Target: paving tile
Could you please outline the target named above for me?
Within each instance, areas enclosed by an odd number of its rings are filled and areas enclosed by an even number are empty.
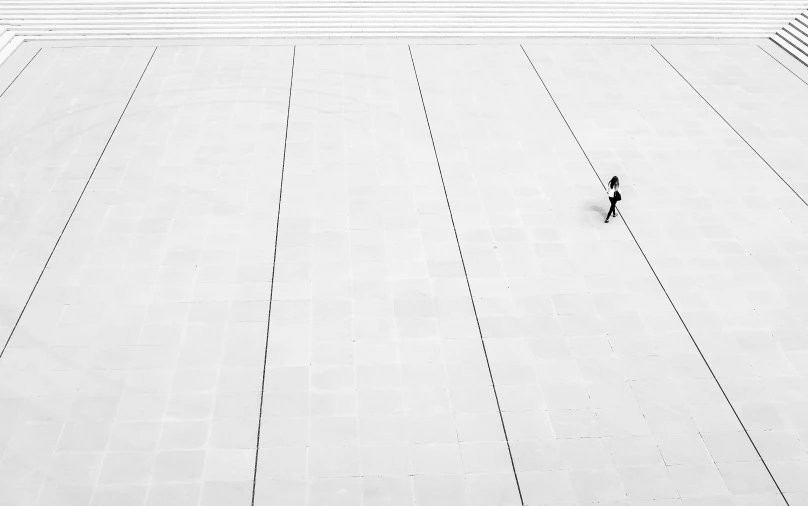
[[[804,460],[808,459],[808,453],[806,453],[806,448],[802,445],[800,437],[798,433],[794,431],[764,431],[760,432],[752,433],[756,448],[760,453],[764,461],[795,460]]]
[[[512,466],[508,449],[505,443],[500,441],[487,441],[483,442],[460,442],[461,456],[464,470],[468,473],[485,473],[487,474],[512,472]]]
[[[175,450],[173,451],[162,451],[157,453],[155,459],[152,480],[157,483],[164,482],[193,482],[201,480],[202,475],[205,464],[206,454],[205,450]]]
[[[28,412],[15,414],[15,446],[30,447],[28,436],[37,436],[42,453],[30,452],[16,478],[45,484],[40,503],[65,486],[64,496],[89,503],[197,504],[202,481],[251,481],[258,416],[248,396],[259,397],[263,364],[252,356],[263,356],[267,320],[231,316],[231,305],[254,301],[269,310],[265,263],[273,251],[281,154],[286,111],[283,87],[275,87],[291,70],[291,50],[282,48],[160,48],[152,61],[87,188],[23,318],[1,367],[4,385],[28,378],[9,398],[24,400]],[[31,78],[45,72],[37,83],[38,105],[21,95],[3,112],[26,112],[23,122],[16,121],[16,144],[48,154],[35,163],[61,168],[44,174],[26,162],[28,190],[35,204],[18,218],[42,220],[18,230],[23,234],[41,233],[42,253],[24,255],[30,262],[49,251],[46,238],[61,232],[61,215],[74,204],[152,52],[149,48],[85,48],[42,51],[39,64],[31,64]],[[210,448],[212,428],[222,429],[219,420],[252,418],[241,430],[254,433],[252,442],[239,448]],[[26,125],[45,121],[49,140],[43,144]],[[18,158],[2,158],[12,164],[3,173],[12,178],[23,166]],[[29,249],[24,234],[12,243]],[[5,452],[0,460],[11,464],[14,453]],[[14,295],[4,282],[4,297]]]
[[[438,506],[459,505],[465,506],[469,504],[466,492],[463,475],[419,475],[413,477],[413,485],[415,500],[418,505]]]
[[[245,504],[251,501],[252,493],[252,480],[240,482],[227,482],[207,481],[203,485],[200,501],[200,506],[212,506],[222,504]]]
[[[680,496],[676,486],[667,469],[660,466],[647,466],[645,467],[628,467],[620,468],[618,472],[620,476],[628,497],[639,500],[655,500],[674,499]]]
[[[429,120],[427,125],[410,55],[404,46],[298,46],[277,245],[275,235],[292,51],[291,47],[162,47],[157,54],[76,210],[0,364],[0,502],[14,504],[136,505],[237,504],[251,500],[258,422],[262,423],[255,502],[290,505],[519,505],[514,466],[525,504],[689,505],[781,505],[782,498],[659,284],[657,274],[791,504],[806,503],[808,420],[805,263],[807,210],[667,64],[648,46],[535,46],[526,48],[597,170],[592,170],[518,45],[411,47]],[[148,48],[45,48],[2,99],[0,160],[3,239],[0,244],[0,333],[10,331],[150,53]],[[803,86],[755,46],[665,46],[658,48],[802,195],[808,190],[798,165],[805,147],[799,138]],[[619,220],[603,225],[604,197],[596,177],[623,176],[626,198],[620,206],[655,273]]]
[[[150,482],[155,463],[155,453],[151,452],[108,452],[105,457],[98,480],[100,484],[144,484]]]
[[[251,482],[254,476],[255,462],[255,451],[252,449],[221,449],[219,450],[209,450],[206,455],[206,459],[203,474],[203,478],[206,482],[219,483],[223,482],[238,483]]]
[[[808,209],[727,124],[652,47],[567,48],[560,52],[536,46],[526,49],[602,180],[618,174],[626,185],[621,209],[634,235],[711,368],[747,429],[754,432],[790,430],[799,426],[801,401],[799,368],[775,337],[804,327],[800,309],[789,310],[790,304],[780,293],[804,290],[804,281],[797,266]],[[802,89],[758,70],[773,62],[757,47],[720,48],[667,46],[660,49],[699,88],[751,135],[750,139],[771,151],[775,143],[760,133],[772,127],[775,108],[756,105],[777,100],[764,95],[777,88],[800,94]],[[639,356],[640,360],[630,359],[632,386],[653,434],[736,433],[741,428],[704,366],[690,358],[658,361],[660,368],[650,365],[658,359]],[[745,487],[721,470],[731,496],[769,492],[764,483],[772,479],[758,462],[733,462],[728,468],[751,476]],[[722,469],[702,453],[676,456],[671,448],[662,452],[671,462],[682,461],[681,474],[690,466],[708,465],[710,477]],[[779,144],[777,164],[803,149]],[[754,185],[757,198],[752,214],[744,212],[750,201],[744,189]],[[693,483],[693,493],[710,494],[722,487]],[[589,61],[585,80],[573,70],[582,61]],[[719,459],[745,459],[726,451]],[[648,300],[639,312],[641,320],[651,307]],[[719,455],[722,444],[714,437],[711,445]],[[726,177],[725,168],[732,167],[733,177]],[[750,99],[745,90],[762,99]],[[744,59],[748,64],[731,68]]]
[[[306,474],[307,458],[307,447],[303,446],[279,446],[260,450],[259,455],[259,469],[261,476],[267,480],[279,480],[300,479],[304,478]]]
[[[167,506],[171,505],[186,506],[194,505],[198,504],[202,486],[198,483],[160,483],[150,486],[146,501],[146,506]]]
[[[131,484],[127,485],[101,485],[97,486],[92,501],[92,506],[113,506],[117,505],[126,506],[142,506],[145,504],[148,486],[144,484]]]
[[[360,504],[362,499],[361,479],[355,478],[338,478],[314,479],[309,482],[309,489],[308,504],[315,506],[325,506],[331,504],[341,506],[346,506],[356,504]]]
[[[572,497],[545,499],[537,488],[533,501],[550,503],[678,498],[674,481],[668,476],[657,436],[694,437],[700,445],[680,454],[671,449],[668,457],[675,462],[695,460],[716,467],[698,435],[695,414],[708,421],[701,407],[727,406],[717,387],[630,235],[620,226],[603,227],[602,188],[521,50],[507,46],[415,47],[413,51],[446,186],[481,325],[520,484],[530,473],[568,470]],[[661,476],[658,489],[634,485],[627,491],[616,468],[643,466],[648,476]],[[558,442],[548,454],[549,440]],[[508,85],[510,94],[502,95],[501,88]],[[599,280],[613,271],[620,275]]]
[[[93,487],[90,485],[72,485],[46,484],[42,489],[36,504],[44,506],[54,506],[58,505],[75,506],[79,506],[90,505],[93,497]]]
[[[0,334],[6,342],[73,208],[134,88],[151,53],[151,48],[123,48],[43,48],[2,98],[0,161],[2,177],[2,200],[7,203],[0,217],[4,231],[0,246],[0,277],[3,287],[0,303]]]
[[[359,459],[356,446],[334,446],[332,447],[312,447],[308,449],[308,457],[307,474],[313,478],[333,478],[357,476],[359,472]]]
[[[362,503],[375,504],[389,506],[402,506],[415,505],[414,500],[412,484],[410,477],[364,477],[362,480]]]
[[[288,504],[298,506],[307,504],[307,489],[305,480],[268,479],[264,479],[256,486],[256,501],[264,502]]]
[[[697,435],[681,434],[683,435],[662,435],[657,437],[657,443],[663,458],[667,466],[682,465],[690,464],[694,465],[699,464],[711,463],[712,459],[706,448],[702,438]]]
[[[720,467],[717,472],[714,466],[706,465],[676,465],[674,466],[669,466],[668,470],[676,484],[679,493],[681,497],[714,497],[729,494],[728,487],[724,480],[724,476]]]
[[[714,462],[753,462],[761,460],[746,433],[740,432],[709,432],[707,433],[702,433],[701,437],[708,449]]]
[[[789,460],[768,460],[767,463],[778,478],[778,483],[784,492],[805,495],[808,491],[808,486],[806,486],[804,478],[805,474],[808,469],[808,461],[801,459],[797,461]]]
[[[574,504],[577,502],[574,490],[571,484],[568,471],[550,471],[532,472],[528,471],[520,473],[520,482],[522,489],[524,501],[528,504]]]
[[[486,505],[513,506],[521,504],[519,496],[514,485],[514,477],[512,472],[492,474],[474,474],[468,475],[466,485],[470,504],[482,506]]]
[[[622,500],[626,498],[626,494],[623,483],[615,469],[597,469],[593,470],[578,470],[569,472],[570,480],[578,502],[595,502],[618,501]]]
[[[759,461],[755,462],[745,462],[723,463],[717,465],[722,478],[730,492],[743,495],[772,493],[776,491],[775,487],[771,479],[760,473],[765,471],[763,464]]]
[[[483,349],[480,340],[410,57],[404,46],[302,46],[297,48],[278,240],[274,295],[270,323],[264,415],[258,470],[258,486],[280,487],[270,480],[305,478],[311,505],[327,492],[337,494],[331,504],[357,504],[360,499],[425,504],[458,498],[443,491],[456,486],[466,494],[464,475],[512,472]],[[282,472],[284,440],[307,446],[305,474]],[[492,481],[483,487],[495,496],[516,483]],[[458,475],[462,479],[431,482],[418,479],[442,475]],[[414,491],[410,498],[392,492],[400,488]],[[306,436],[297,426],[307,425]]]
[[[802,107],[801,98],[805,96],[805,84],[756,45],[741,45],[733,47],[703,46],[687,48],[662,45],[657,48],[725,118],[748,140],[804,199],[808,190],[808,184],[803,173],[797,169],[808,148],[802,138],[792,134],[805,128],[803,117],[800,112]],[[794,252],[801,241],[789,241],[788,246]]]

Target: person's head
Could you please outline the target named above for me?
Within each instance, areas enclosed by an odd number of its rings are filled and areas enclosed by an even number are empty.
[[[619,180],[617,176],[613,176],[609,182],[609,188],[613,188],[617,186],[619,186]]]

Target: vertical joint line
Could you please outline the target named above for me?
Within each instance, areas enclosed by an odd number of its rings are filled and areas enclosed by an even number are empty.
[[[794,195],[808,207],[808,203],[803,198],[768,162],[727,120],[723,115],[715,109],[715,108],[676,68],[654,45],[650,45],[657,53],[690,87],[725,123],[746,144],[769,168],[794,194]]]
[[[38,286],[67,228],[101,161],[137,90],[146,73],[153,58],[157,50],[156,46],[134,88],[107,140],[89,176],[54,245],[20,313],[0,353],[0,359],[6,350]]]
[[[251,505],[255,506],[258,467],[260,446],[262,417],[266,376],[266,367],[268,355],[269,334],[270,328],[272,302],[274,293],[274,284],[277,256],[277,250],[281,207],[288,137],[294,73],[296,52],[296,44],[293,48],[287,109],[287,113],[281,171],[279,186],[278,203],[276,222],[275,239],[272,268],[269,303],[268,309],[263,368],[262,377],[257,429],[253,480],[251,498]]]
[[[524,506],[524,500],[522,494],[518,475],[515,468],[515,465],[500,404],[486,347],[474,300],[473,294],[463,256],[458,234],[456,228],[448,194],[439,159],[434,138],[416,68],[410,44],[408,48],[410,54],[414,73],[416,80],[435,157],[438,170],[443,188],[448,210],[454,233],[460,259],[468,289],[477,327],[481,342],[501,423],[518,493],[520,499],[520,503]]]
[[[620,217],[623,222],[662,290],[690,338],[701,358],[746,435],[764,466],[786,505],[789,506],[788,501],[763,458],[733,405],[692,334],[686,324],[652,265],[627,222],[622,211]],[[590,166],[593,172],[605,189],[605,186],[591,161],[544,81],[523,46],[522,50],[536,73],[548,95],[551,99],[570,132]]]

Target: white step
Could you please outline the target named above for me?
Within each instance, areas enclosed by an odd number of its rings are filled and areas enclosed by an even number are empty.
[[[5,45],[0,45],[0,64],[2,64],[22,43],[24,41],[22,37],[18,37],[12,36]]]
[[[43,22],[107,20],[125,19],[129,20],[142,19],[154,20],[167,19],[271,19],[279,17],[287,18],[316,16],[329,17],[358,17],[369,18],[377,16],[390,16],[405,15],[409,17],[476,17],[503,18],[529,15],[536,18],[544,18],[548,17],[572,19],[581,18],[597,19],[612,18],[643,19],[660,19],[669,17],[688,18],[693,20],[704,19],[753,20],[793,20],[793,13],[780,13],[764,12],[760,13],[709,11],[655,11],[648,13],[633,11],[620,11],[610,10],[595,14],[590,11],[584,13],[556,10],[540,11],[517,9],[471,10],[440,10],[436,9],[424,10],[368,10],[357,11],[320,9],[316,11],[305,11],[297,12],[289,10],[250,12],[224,12],[208,11],[195,13],[169,12],[111,12],[39,13],[32,14],[18,13],[3,13],[3,21],[8,24],[23,22]]]
[[[784,29],[807,5],[805,0],[361,0],[0,0],[0,20],[11,29],[0,33],[0,51],[24,40],[52,41],[56,40],[191,39],[303,38],[490,37],[642,38],[689,39],[770,37],[780,29],[788,42],[801,40],[797,25]]]
[[[0,50],[1,50],[7,46],[15,37],[14,33],[13,33],[9,31],[2,31],[4,32],[0,32]]]
[[[781,30],[776,33],[776,36],[771,39],[783,49],[793,56],[798,60],[808,66],[808,47],[785,30]]]
[[[237,22],[233,23],[190,22],[144,23],[97,24],[90,25],[80,24],[45,25],[27,23],[14,30],[19,33],[26,33],[34,31],[66,31],[83,30],[93,33],[98,31],[143,30],[158,30],[173,31],[191,28],[196,29],[209,29],[218,31],[237,30],[272,29],[284,26],[298,26],[302,25],[317,26],[333,25],[354,28],[380,26],[422,26],[434,28],[472,26],[484,26],[508,28],[515,26],[533,26],[537,28],[549,27],[559,29],[581,27],[602,27],[625,28],[630,30],[675,27],[691,27],[702,30],[730,28],[775,30],[783,24],[731,23],[696,23],[689,20],[659,20],[640,24],[630,20],[580,20],[565,22],[554,20],[491,20],[483,18],[475,19],[441,19],[413,20],[393,18],[360,20],[351,19],[347,20],[283,20],[272,23]]]
[[[808,55],[808,37],[801,31],[797,28],[792,23],[782,29],[786,32],[799,42],[798,49],[805,51]]]
[[[100,31],[89,34],[83,31],[51,32],[36,32],[20,34],[27,39],[48,36],[55,39],[64,38],[100,39],[100,38],[136,36],[148,38],[162,38],[166,37],[187,38],[215,36],[220,37],[249,37],[258,38],[275,34],[289,37],[298,34],[302,36],[315,35],[321,32],[329,32],[338,33],[344,37],[360,36],[369,32],[387,33],[391,36],[417,31],[429,33],[435,36],[456,36],[461,33],[476,36],[482,33],[495,33],[505,37],[536,37],[605,36],[631,38],[656,36],[670,38],[693,36],[706,39],[717,37],[713,31],[679,27],[667,28],[637,28],[628,33],[625,28],[605,27],[595,27],[585,30],[578,28],[553,28],[549,30],[537,30],[533,28],[516,26],[509,30],[497,30],[487,26],[471,27],[445,27],[440,30],[426,30],[421,26],[411,26],[382,25],[366,27],[360,30],[356,28],[330,25],[320,26],[301,25],[277,27],[270,30],[264,29],[242,30],[235,32],[229,30],[187,29],[168,31],[146,29],[135,31]],[[748,37],[763,37],[767,33],[740,29],[728,29],[721,32],[720,36],[737,38]]]

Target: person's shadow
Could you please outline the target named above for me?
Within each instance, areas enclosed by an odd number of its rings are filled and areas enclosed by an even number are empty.
[[[601,215],[603,215],[607,212],[605,208],[598,205],[591,205],[590,208],[591,211],[594,211]]]

